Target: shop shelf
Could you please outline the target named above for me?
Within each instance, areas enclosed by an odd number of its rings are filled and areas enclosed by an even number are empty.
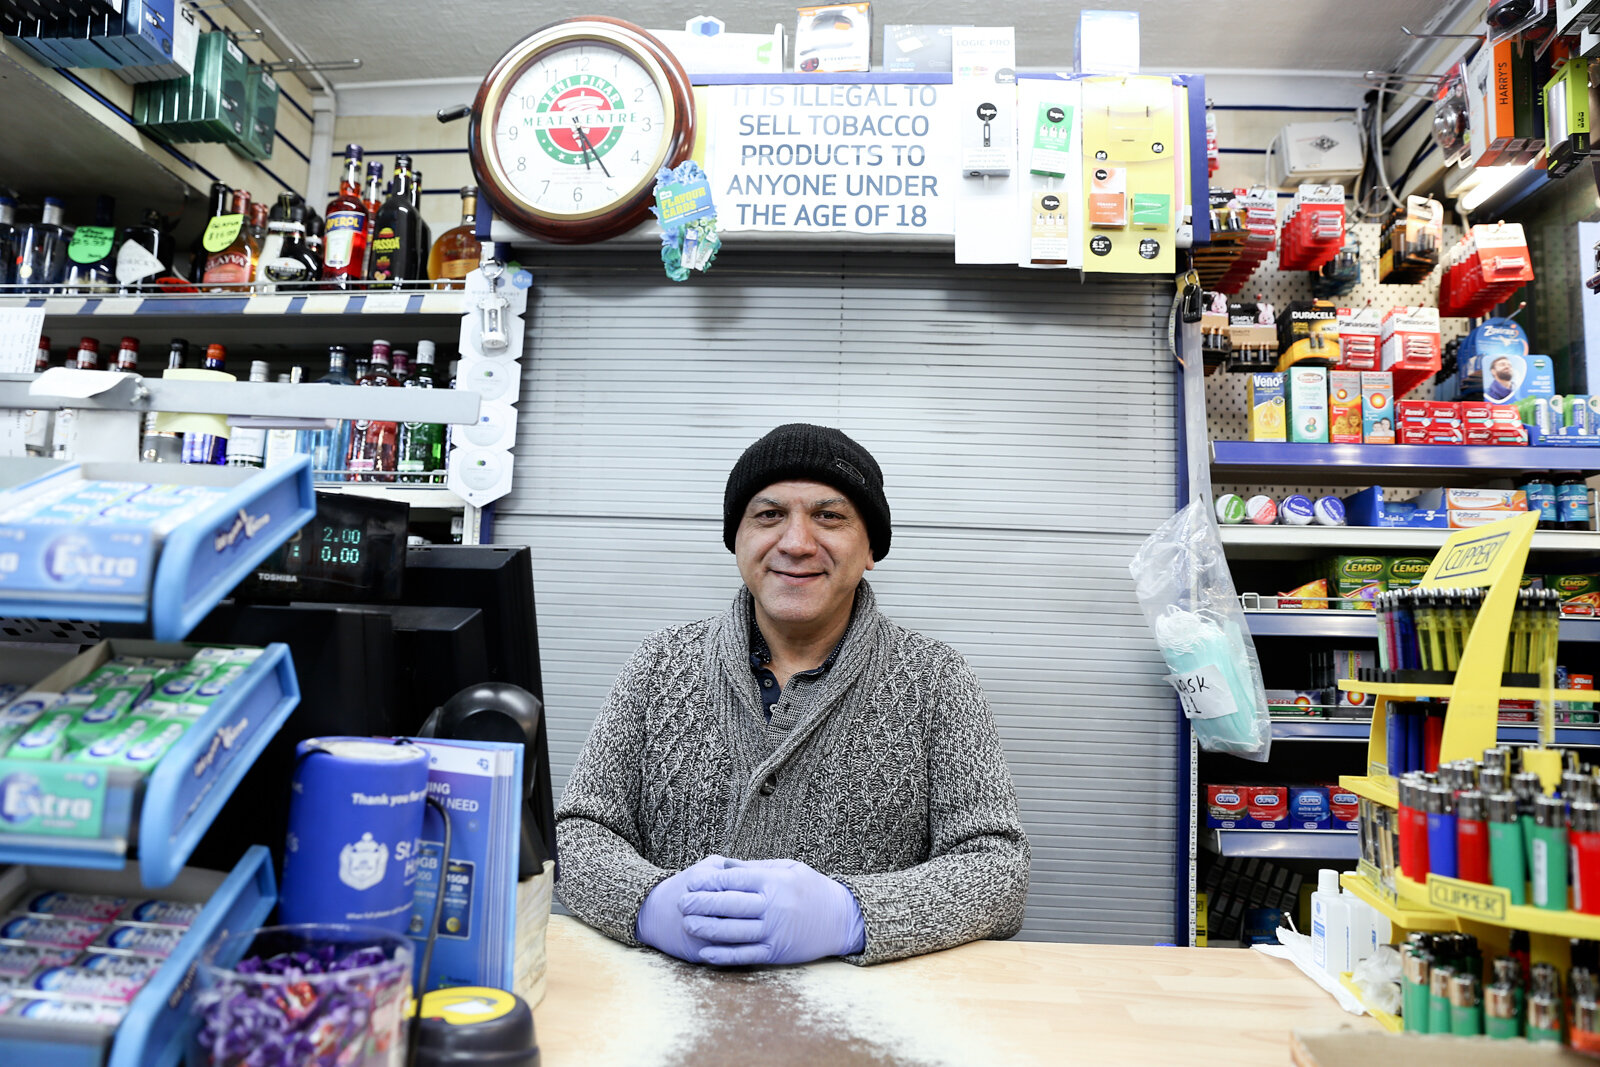
[[[1241,829],[1231,830],[1211,829],[1206,831],[1206,845],[1212,851],[1222,856],[1251,858],[1341,860],[1353,861],[1359,857],[1358,832],[1350,830],[1269,830]]]
[[[1368,1015],[1381,1025],[1384,1029],[1392,1033],[1401,1033],[1404,1029],[1403,1021],[1399,1016],[1384,1012],[1368,1005],[1360,990],[1351,980],[1351,976],[1349,972],[1339,975],[1339,983],[1356,998]]]
[[[205,902],[203,910],[170,957],[144,989],[134,999],[124,1020],[117,1028],[40,1023],[0,1017],[0,1062],[12,1067],[176,1067],[182,1061],[196,1022],[192,1008],[196,967],[206,947],[227,934],[260,926],[276,904],[277,894],[270,850],[255,844],[225,878],[213,872],[186,870],[175,887],[185,890],[173,896]],[[37,871],[41,878],[70,891],[133,895],[139,888],[114,875],[99,874],[92,880],[73,880],[71,871],[61,875]],[[235,963],[236,959],[220,959],[223,964]]]
[[[342,482],[316,482],[315,486],[317,493],[336,493],[405,503],[415,509],[460,510],[466,506],[466,501],[444,485],[420,485]]]
[[[1229,441],[1213,442],[1212,474],[1215,481],[1270,484],[1277,481],[1353,486],[1412,480],[1419,486],[1480,485],[1489,479],[1514,477],[1529,471],[1570,470],[1600,473],[1600,449],[1589,451],[1569,448],[1472,445],[1375,445]]]
[[[1600,939],[1600,917],[1570,910],[1554,910],[1510,903],[1508,889],[1458,879],[1429,875],[1425,882],[1419,882],[1396,873],[1396,888],[1403,903],[1414,908],[1426,908],[1463,920],[1563,938],[1591,940]]]
[[[1347,872],[1340,875],[1340,882],[1343,889],[1369,905],[1389,920],[1393,926],[1408,931],[1435,932],[1450,932],[1458,929],[1458,920],[1452,915],[1427,907],[1416,907],[1408,902],[1391,899],[1359,872]]]
[[[1393,780],[1389,778],[1378,778],[1362,775],[1358,776],[1342,775],[1338,778],[1340,787],[1357,795],[1388,807],[1398,807],[1398,795]]]
[[[1338,682],[1340,691],[1354,691],[1401,700],[1426,698],[1443,699],[1450,697],[1453,687],[1448,684],[1418,684],[1371,682],[1349,679]],[[1600,703],[1600,690],[1562,690],[1556,690],[1558,700],[1576,704],[1589,704]],[[1520,687],[1502,686],[1499,691],[1503,700],[1539,700],[1545,691],[1535,687]]]
[[[1244,613],[1251,635],[1320,638],[1359,638],[1376,639],[1375,615],[1371,611],[1338,609],[1246,609]]]
[[[1340,720],[1313,718],[1300,719],[1273,719],[1272,724],[1272,736],[1274,740],[1287,740],[1367,741],[1370,734],[1371,724],[1369,720]]]
[[[21,565],[0,575],[0,615],[147,624],[157,640],[178,641],[263,560],[316,514],[308,457],[297,457],[294,461],[266,471],[198,465],[168,465],[158,472],[163,482],[217,486],[230,489],[207,510],[159,538],[135,527],[9,527],[8,551],[21,555]],[[150,465],[98,463],[64,465],[46,460],[9,460],[0,469],[0,483],[21,487],[54,478],[94,480],[149,481],[153,476]],[[91,579],[80,571],[62,575],[45,565],[46,553],[58,551],[59,540],[70,536],[78,559],[113,557],[119,568],[114,575],[94,575],[95,589],[84,589]]]
[[[463,290],[430,290],[276,294],[241,292],[206,292],[124,296],[118,295],[35,295],[0,287],[0,307],[44,309],[47,319],[74,317],[92,318],[96,324],[122,318],[136,319],[156,328],[172,318],[220,320],[237,315],[322,318],[332,315],[369,316],[461,316],[468,307]],[[254,324],[260,329],[268,320],[256,319]]]
[[[1250,524],[1220,526],[1220,537],[1229,554],[1252,559],[1306,559],[1343,553],[1368,551],[1380,553],[1398,550],[1436,552],[1453,531],[1442,529],[1391,527],[1258,526]],[[1538,531],[1533,536],[1531,548],[1534,553],[1560,553],[1600,555],[1600,533],[1568,531]]]
[[[130,771],[115,771],[105,780],[99,833],[93,836],[67,837],[12,831],[0,833],[0,862],[109,869],[123,869],[131,851],[136,849],[142,885],[153,890],[171,883],[237,786],[299,702],[299,687],[287,644],[269,644],[260,656],[167,753],[145,779]],[[175,656],[194,649],[157,642],[116,640],[85,653],[50,678],[67,677],[64,688],[112,655]],[[0,780],[11,774],[46,775],[84,767],[80,764],[0,760]]]

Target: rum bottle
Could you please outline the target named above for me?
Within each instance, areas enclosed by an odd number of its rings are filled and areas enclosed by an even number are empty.
[[[445,232],[433,245],[429,256],[428,275],[434,282],[434,289],[464,288],[466,275],[477,268],[481,254],[481,243],[477,237],[475,221],[477,188],[468,186],[461,189],[462,217],[459,225]]]
[[[347,464],[352,481],[394,481],[398,463],[399,423],[374,420],[356,420],[352,422]],[[372,345],[369,371],[357,382],[357,386],[398,388],[402,385],[391,372],[391,349],[387,341],[375,340]]]
[[[361,175],[362,147],[356,144],[350,144],[346,147],[344,168],[338,195],[329,203],[326,213],[322,276],[331,288],[343,289],[354,287],[350,284],[362,279],[366,254],[367,208],[361,198]]]
[[[212,220],[208,225],[204,243],[209,254],[203,279],[205,285],[219,291],[243,291],[254,278],[259,255],[259,247],[250,230],[251,200],[249,191],[239,190],[234,193],[231,211]]]

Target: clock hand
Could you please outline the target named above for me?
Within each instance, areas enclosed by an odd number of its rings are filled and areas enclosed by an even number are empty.
[[[593,148],[590,142],[581,126],[574,126],[574,132],[584,146],[587,152],[593,154],[594,159],[608,179],[611,177],[608,170],[604,165],[597,152]]]

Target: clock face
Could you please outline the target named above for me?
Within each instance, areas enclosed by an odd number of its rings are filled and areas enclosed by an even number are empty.
[[[633,228],[648,218],[656,172],[687,159],[694,137],[693,101],[687,75],[665,47],[645,31],[618,20],[594,16],[550,24],[512,47],[486,76],[474,106],[470,146],[475,173],[494,214],[533,236],[564,243],[602,240]]]
[[[590,217],[630,198],[654,178],[668,151],[671,131],[667,105],[650,72],[634,56],[602,43],[563,45],[536,58],[510,86],[494,126],[494,146],[501,168],[521,200],[540,213],[573,218]]]

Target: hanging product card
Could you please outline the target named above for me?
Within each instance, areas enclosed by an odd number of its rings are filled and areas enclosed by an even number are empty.
[[[1035,120],[1030,172],[1041,176],[1064,177],[1072,165],[1070,150],[1073,108],[1059,103],[1039,103]]]
[[[654,192],[656,203],[652,209],[662,228],[662,258],[667,276],[674,281],[685,281],[691,272],[707,270],[722,244],[717,234],[717,220],[709,183],[697,163],[690,159],[672,169],[663,168],[659,171]]]
[[[107,257],[111,252],[117,231],[112,227],[90,226],[80,226],[75,230],[69,243],[67,253],[70,261],[77,264],[90,264],[99,262]]]
[[[1015,81],[1015,37],[1013,28],[962,28],[952,30],[953,77],[960,106],[961,171],[966,177],[1003,176],[1011,174],[1015,159],[1016,100]]]
[[[811,73],[871,71],[871,3],[844,3],[831,5],[797,8],[794,66],[795,72]]]
[[[1082,80],[1082,162],[1085,200],[1084,269],[1098,272],[1170,273],[1175,265],[1177,212],[1172,205],[1184,195],[1183,160],[1187,126],[1179,127],[1176,116],[1188,113],[1176,105],[1188,93],[1165,76],[1092,77]]]
[[[1055,191],[1036,194],[1034,201],[1035,212],[1031,230],[1031,262],[1043,264],[1066,264],[1070,257],[1071,243],[1069,237],[1067,209],[1063,198]]]

